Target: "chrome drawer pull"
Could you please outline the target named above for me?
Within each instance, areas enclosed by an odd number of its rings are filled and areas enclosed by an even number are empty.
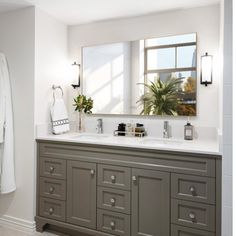
[[[50,169],[50,173],[53,173],[55,169],[55,167],[51,166]]]
[[[196,216],[195,213],[191,212],[189,213],[189,217],[192,221],[192,222],[196,220]]]
[[[190,186],[189,189],[189,190],[193,196],[196,194],[196,190],[194,186]]]
[[[49,214],[52,215],[54,212],[54,208],[52,206],[49,210]]]
[[[49,192],[51,195],[54,191],[55,189],[52,185],[49,189]]]
[[[111,198],[110,201],[111,205],[114,206],[115,205],[116,199],[115,198]]]
[[[113,221],[111,221],[110,224],[112,230],[116,229],[115,228],[115,222]]]
[[[95,175],[95,170],[92,169],[90,172],[92,177],[93,176]]]
[[[137,182],[137,177],[136,176],[132,176],[132,180],[134,184],[135,183]]]
[[[116,176],[115,175],[111,175],[111,178],[110,176],[112,183],[115,183],[116,179]]]

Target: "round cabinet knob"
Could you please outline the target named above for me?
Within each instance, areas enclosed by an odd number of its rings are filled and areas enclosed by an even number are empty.
[[[115,205],[116,199],[115,198],[111,198],[110,201],[111,205],[114,206]]]
[[[49,210],[49,213],[50,215],[53,214],[54,210],[55,209],[51,207]]]
[[[191,186],[190,185],[189,190],[193,196],[194,195],[196,194],[196,190],[194,186]]]
[[[111,177],[110,177],[112,182],[115,183],[116,179],[116,176],[115,175],[111,175]]]
[[[49,192],[51,195],[54,191],[55,189],[52,185],[49,189]]]
[[[132,176],[132,180],[134,184],[135,183],[137,182],[137,177],[136,176]]]
[[[189,218],[193,221],[197,220],[196,219],[196,217],[195,213],[191,212],[189,214]]]
[[[90,172],[92,177],[93,176],[95,175],[95,170],[92,169]]]
[[[115,222],[113,221],[111,221],[110,224],[112,230],[116,229],[115,228]]]
[[[55,169],[52,165],[50,168],[50,173],[53,173]]]

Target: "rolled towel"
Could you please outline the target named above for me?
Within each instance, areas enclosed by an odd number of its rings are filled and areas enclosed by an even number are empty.
[[[53,134],[60,134],[70,131],[69,122],[67,110],[65,106],[64,102],[62,98],[56,98],[53,105],[52,104],[51,111],[52,129]]]

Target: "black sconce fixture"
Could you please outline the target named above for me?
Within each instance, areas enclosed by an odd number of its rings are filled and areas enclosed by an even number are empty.
[[[205,85],[206,87],[208,84],[212,84],[212,68],[213,56],[209,55],[208,55],[207,51],[201,58],[201,72],[200,83]]]
[[[71,65],[74,66],[78,66],[79,67],[78,72],[78,84],[72,84],[71,86],[75,89],[80,87],[80,64],[79,64],[75,62]]]

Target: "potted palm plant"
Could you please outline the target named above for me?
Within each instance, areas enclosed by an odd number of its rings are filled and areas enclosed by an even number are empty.
[[[145,86],[145,92],[138,101],[139,104],[143,106],[143,108],[140,114],[147,115],[177,115],[178,98],[180,83],[181,85],[181,79],[177,78],[171,78],[167,80],[162,82],[159,78],[158,80],[157,78],[155,82],[150,82],[150,84],[146,83],[142,84]]]
[[[85,95],[78,95],[75,99],[74,97],[74,102],[76,102],[72,105],[75,106],[75,111],[77,111],[79,115],[78,120],[79,118],[78,130],[79,132],[83,132],[84,130],[84,115],[87,114],[91,114],[92,112],[93,105],[93,101],[90,96],[88,99]]]

